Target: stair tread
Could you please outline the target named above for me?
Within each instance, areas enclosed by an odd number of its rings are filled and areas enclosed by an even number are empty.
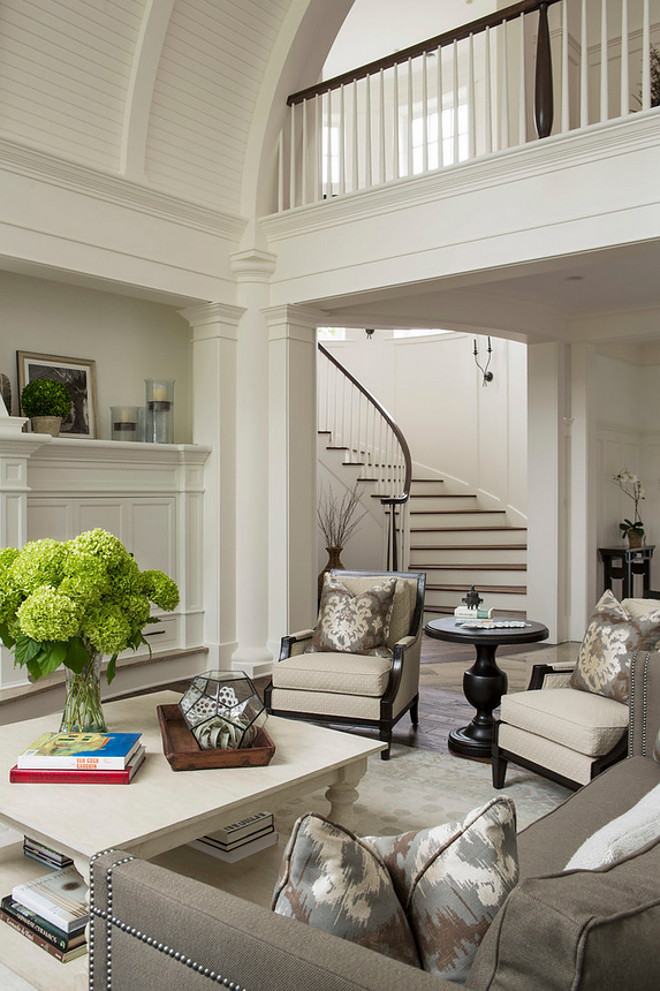
[[[480,583],[479,588],[480,593],[526,594],[527,590],[526,586],[522,585],[484,585]],[[471,589],[471,584],[446,584],[426,584],[426,591],[438,591],[467,592]]]
[[[452,570],[463,571],[467,570],[502,571],[527,571],[526,565],[521,563],[481,563],[466,562],[462,563],[436,564],[415,564],[415,568],[430,571],[441,571]]]
[[[462,498],[471,499],[476,499],[478,495],[471,493],[443,493],[439,494],[431,493],[411,493],[411,498],[420,499],[458,499]]]
[[[465,550],[484,551],[518,550],[523,551],[527,550],[527,544],[460,544],[450,544],[446,545],[415,545],[410,547],[410,550],[423,551],[433,550],[435,551],[440,550],[461,551]]]
[[[444,484],[444,479],[432,478],[415,477],[411,479],[413,483],[425,483]]]
[[[466,514],[473,515],[505,515],[505,510],[485,509],[445,509],[441,510],[411,510],[410,515],[453,515],[462,515]]]
[[[419,533],[462,532],[470,532],[505,531],[518,532],[522,531],[526,532],[527,527],[511,526],[456,526],[452,527],[411,527],[411,532]]]

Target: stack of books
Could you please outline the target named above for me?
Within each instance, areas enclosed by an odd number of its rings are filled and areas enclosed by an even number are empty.
[[[18,756],[16,764],[10,769],[9,780],[14,783],[59,783],[128,784],[144,761],[145,749],[140,743],[141,733],[109,733],[44,733]]]
[[[73,864],[73,860],[66,855],[52,849],[39,841],[25,836],[23,842],[23,855],[45,865],[53,869],[60,869],[69,866]]]
[[[88,948],[84,930],[89,918],[87,907],[87,887],[83,879],[72,865],[31,881],[17,885],[0,902],[0,920],[60,961],[67,962],[84,954]]]
[[[189,843],[193,847],[227,862],[233,863],[277,843],[278,834],[274,829],[274,818],[272,812],[260,812]]]

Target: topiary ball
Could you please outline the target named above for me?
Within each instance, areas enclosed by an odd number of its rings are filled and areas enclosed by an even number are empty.
[[[29,417],[48,416],[58,416],[64,418],[69,414],[72,403],[71,396],[66,386],[59,381],[43,378],[32,380],[25,386],[21,394],[21,403],[24,415]]]

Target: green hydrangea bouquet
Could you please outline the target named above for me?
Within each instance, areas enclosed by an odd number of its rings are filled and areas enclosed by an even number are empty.
[[[161,571],[141,571],[119,539],[102,529],[94,529],[68,541],[58,541],[47,538],[29,542],[22,548],[0,549],[0,637],[7,648],[13,649],[16,665],[26,667],[35,680],[52,672],[63,664],[67,678],[67,695],[61,727],[63,731],[104,731],[106,727],[101,707],[99,676],[102,655],[111,655],[105,674],[109,684],[114,677],[117,655],[129,647],[135,650],[142,644],[148,644],[142,633],[144,627],[155,620],[150,617],[151,602],[167,611],[173,610],[180,600],[176,583]]]

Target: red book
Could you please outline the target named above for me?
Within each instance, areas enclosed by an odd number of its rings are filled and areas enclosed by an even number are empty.
[[[16,764],[11,768],[9,774],[9,782],[14,783],[42,783],[111,784],[128,784],[143,762],[145,755],[145,748],[140,746],[128,765],[123,769],[112,770],[60,769],[45,769],[19,768]]]

